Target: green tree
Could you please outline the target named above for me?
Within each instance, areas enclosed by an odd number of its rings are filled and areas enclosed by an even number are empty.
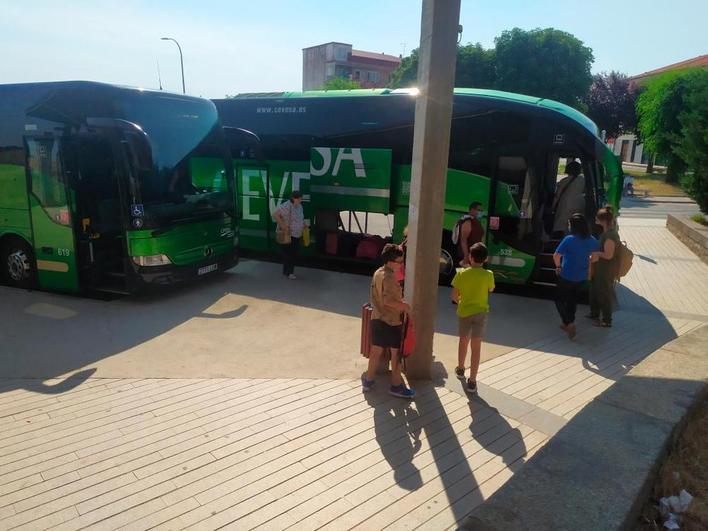
[[[414,49],[409,56],[403,58],[398,68],[392,72],[390,79],[390,84],[392,88],[413,87],[417,84],[418,60],[418,49]]]
[[[496,88],[555,100],[583,109],[582,100],[587,94],[592,82],[591,67],[594,60],[592,50],[571,34],[551,28],[526,31],[519,28],[515,28],[509,31],[505,31],[495,40]]]
[[[455,76],[455,87],[493,88],[495,80],[494,51],[484,49],[480,43],[458,46]],[[401,65],[391,74],[391,86],[395,88],[415,86],[417,82],[418,60],[418,50],[414,49],[410,55],[402,59]]]
[[[671,71],[655,78],[646,84],[645,89],[639,97],[636,106],[638,117],[638,131],[643,143],[644,148],[650,156],[666,159],[667,163],[667,182],[677,182],[686,169],[686,165],[683,159],[677,153],[676,149],[681,139],[681,125],[679,121],[679,114],[684,110],[685,75],[686,71]]]
[[[480,43],[476,43],[458,47],[455,77],[455,84],[459,87],[492,88],[495,86],[496,77],[495,64],[495,53],[493,49],[484,49]]]
[[[346,79],[336,76],[327,80],[320,90],[345,90],[360,89],[361,87],[360,82]]]
[[[676,146],[675,151],[687,165],[690,171],[685,178],[684,185],[687,191],[696,201],[703,212],[708,212],[708,70],[703,69],[695,71],[687,75],[685,81],[684,107],[679,116],[679,122],[681,126],[681,142]]]

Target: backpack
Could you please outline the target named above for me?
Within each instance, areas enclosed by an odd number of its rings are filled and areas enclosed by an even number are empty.
[[[627,246],[626,242],[621,241],[617,244],[615,252],[617,256],[616,260],[617,266],[617,280],[627,275],[632,266],[634,254]]]
[[[461,229],[462,224],[468,220],[473,220],[472,216],[465,214],[458,220],[453,228],[451,237],[452,239],[452,243],[456,245],[458,244],[460,235]]]

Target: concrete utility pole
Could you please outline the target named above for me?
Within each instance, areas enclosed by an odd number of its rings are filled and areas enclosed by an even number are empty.
[[[412,305],[412,313],[416,327],[417,345],[415,353],[408,362],[407,376],[416,379],[431,379],[433,340],[436,316],[440,251],[448,159],[460,8],[460,0],[423,0],[418,77],[419,94],[416,102],[409,215],[409,230],[406,278],[406,298]]]

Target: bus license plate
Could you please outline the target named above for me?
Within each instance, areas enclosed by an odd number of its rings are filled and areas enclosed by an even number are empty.
[[[203,275],[217,270],[218,268],[218,264],[210,264],[212,265],[205,266],[198,269],[198,275]]]

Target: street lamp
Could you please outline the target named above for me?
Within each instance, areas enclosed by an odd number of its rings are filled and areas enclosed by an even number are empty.
[[[183,61],[183,57],[181,47],[178,42],[178,41],[173,38],[167,37],[161,37],[161,40],[166,41],[170,41],[174,42],[177,46],[179,51],[180,57],[180,61],[182,81],[183,93],[186,93],[185,87],[184,72]]]

